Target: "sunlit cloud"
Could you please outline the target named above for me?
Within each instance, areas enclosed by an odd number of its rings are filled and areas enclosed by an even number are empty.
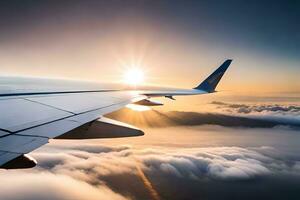
[[[47,200],[95,200],[104,199],[119,200],[123,200],[127,199],[127,198],[114,192],[106,186],[102,185],[94,186],[85,182],[71,177],[71,176],[59,174],[55,174],[48,172],[39,172],[41,173],[34,172],[10,171],[12,172],[0,173],[1,180],[7,183],[3,185],[0,190],[1,195],[1,199],[12,200],[38,200],[42,199]]]
[[[220,137],[216,137],[214,132],[210,129],[196,127],[192,128],[183,127],[154,129],[157,133],[149,131],[144,137],[125,139],[102,140],[70,141],[52,141],[47,145],[31,154],[38,162],[38,166],[30,170],[10,171],[1,171],[0,176],[6,183],[5,187],[0,188],[0,193],[7,199],[20,199],[18,194],[25,190],[24,199],[38,199],[45,198],[43,186],[46,186],[51,193],[47,198],[52,199],[57,199],[56,190],[60,192],[60,199],[85,199],[82,195],[91,190],[87,199],[167,199],[183,199],[189,191],[200,195],[198,188],[204,185],[210,185],[208,189],[213,191],[216,185],[222,184],[226,186],[239,183],[256,187],[257,183],[272,178],[274,174],[278,176],[300,176],[300,165],[298,151],[290,144],[288,150],[284,150],[271,143],[267,146],[259,146],[266,143],[262,141],[257,141],[257,136],[265,133],[256,129],[247,132],[243,129],[228,129],[220,127],[214,127],[213,131],[217,131]],[[288,130],[283,133],[274,129],[261,137],[271,142],[276,138],[282,142],[281,138],[290,138]],[[6,179],[18,181],[18,185],[14,183]],[[220,146],[214,142],[221,140]],[[245,137],[246,143],[240,141]],[[39,177],[43,177],[42,181],[38,181]],[[272,138],[265,137],[272,134]],[[8,192],[13,188],[15,192]],[[98,190],[100,194],[92,192]],[[37,187],[37,182],[42,186]],[[174,190],[179,191],[174,194]]]
[[[173,187],[173,181],[186,183],[185,188],[189,189],[189,183],[193,183],[205,180],[209,182],[218,181],[232,182],[239,181],[260,180],[261,177],[268,177],[275,173],[300,174],[299,166],[299,162],[291,162],[285,159],[284,154],[272,147],[258,147],[254,148],[228,147],[186,148],[173,148],[155,147],[139,149],[129,146],[108,146],[97,144],[78,144],[74,146],[62,143],[53,143],[48,146],[53,151],[41,150],[33,154],[39,162],[39,166],[29,173],[25,171],[14,172],[3,175],[4,180],[8,180],[4,187],[0,188],[0,193],[9,199],[17,199],[19,192],[27,190],[33,200],[39,195],[44,198],[43,185],[47,186],[49,194],[49,198],[56,199],[56,189],[60,187],[61,199],[67,198],[78,199],[128,199],[128,195],[137,200],[140,194],[145,198],[159,199],[165,195],[161,188],[168,187]],[[124,192],[122,189],[124,181],[128,183]],[[10,180],[17,180],[22,177],[15,185]],[[85,196],[81,196],[88,191],[89,195]],[[170,197],[177,198],[172,192]],[[114,193],[108,188],[114,187]],[[7,192],[12,190],[12,184],[15,192]],[[135,185],[133,189],[129,183]],[[38,181],[43,176],[42,182]],[[58,155],[55,151],[61,152]],[[42,183],[38,187],[37,183]],[[156,187],[158,183],[161,187]]]
[[[300,107],[299,103],[283,103],[279,104],[269,103],[229,103],[217,101],[213,101],[211,104],[216,106],[217,113],[222,113],[237,116],[245,117],[254,119],[265,120],[278,123],[278,125],[293,125],[300,127]]]
[[[154,147],[142,149],[127,146],[121,147],[90,144],[77,145],[73,147],[66,145],[53,143],[51,149],[58,150],[61,152],[57,157],[55,152],[51,153],[42,151],[33,154],[39,162],[38,170],[45,168],[55,173],[61,174],[65,174],[66,170],[72,170],[70,175],[74,174],[77,179],[77,172],[90,171],[84,176],[93,176],[97,177],[128,173],[140,176],[140,172],[135,168],[138,166],[147,173],[152,173],[171,174],[178,177],[196,179],[205,177],[229,180],[234,179],[251,179],[263,175],[268,175],[271,171],[285,170],[285,171],[297,169],[298,164],[285,163],[284,156],[273,147],[241,148],[243,147],[216,147],[194,148]],[[102,179],[98,179],[99,183],[101,183]],[[92,180],[84,178],[82,180]],[[95,154],[95,149],[98,149]]]

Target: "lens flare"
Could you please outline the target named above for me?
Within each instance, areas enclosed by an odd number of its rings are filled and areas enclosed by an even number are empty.
[[[141,112],[146,111],[152,110],[147,106],[145,106],[133,104],[128,104],[126,107],[132,110]]]
[[[124,75],[123,79],[124,83],[132,85],[137,85],[141,84],[144,80],[144,74],[142,70],[138,68],[131,68],[133,69],[129,69]]]

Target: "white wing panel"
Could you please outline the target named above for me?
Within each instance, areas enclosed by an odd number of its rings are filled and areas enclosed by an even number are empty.
[[[115,105],[100,109],[81,114],[57,121],[30,129],[21,132],[19,133],[23,135],[38,136],[43,137],[54,138],[65,133],[78,127],[84,124],[92,121],[97,119],[103,115],[107,113],[112,111],[117,110],[124,106],[123,104],[118,104],[116,105]]]
[[[79,114],[85,112],[110,106],[133,98],[132,94],[121,92],[93,92],[91,93],[70,94],[64,95],[52,95],[27,98],[26,99],[53,107],[70,112],[75,114]]]
[[[14,132],[31,127],[52,121],[66,117],[71,116],[72,114],[64,111],[53,108],[48,106],[22,99],[8,99],[4,100],[0,100],[0,110],[1,114],[0,117],[0,129],[8,130],[9,131]]]
[[[27,136],[11,134],[11,135],[0,138],[0,166],[1,166],[9,161],[14,159],[24,154],[28,153],[41,146],[47,143],[48,143],[48,138],[36,137],[31,136]]]
[[[48,138],[46,138],[30,136],[18,135],[12,134],[5,137],[0,138],[0,151],[10,152],[15,153],[20,153],[22,154],[27,153],[47,143],[48,142]]]
[[[23,135],[39,136],[44,137],[53,138],[63,134],[67,132],[80,126],[81,124],[74,120],[67,119],[64,119],[36,127],[20,132]]]

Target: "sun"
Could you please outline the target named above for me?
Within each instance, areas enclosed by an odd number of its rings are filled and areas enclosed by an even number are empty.
[[[140,84],[143,83],[144,79],[144,74],[142,70],[138,68],[132,68],[130,69],[126,72],[125,73],[123,79],[124,83],[131,85],[134,85],[135,86]]]

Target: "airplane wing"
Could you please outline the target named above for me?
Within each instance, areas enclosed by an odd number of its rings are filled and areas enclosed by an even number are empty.
[[[122,108],[128,104],[135,103],[146,105],[157,105],[149,98],[164,96],[170,98],[179,95],[195,95],[215,92],[215,88],[230,64],[232,60],[226,60],[221,66],[198,86],[193,89],[185,90],[168,89],[156,90],[137,90],[105,89],[102,88],[89,90],[85,89],[76,90],[72,89],[46,90],[34,90],[30,87],[16,88],[15,84],[13,90],[9,89],[6,83],[0,81],[0,168],[9,169],[28,168],[36,166],[36,161],[26,154],[47,143],[49,139],[57,138],[70,139],[105,138],[122,137],[143,135],[142,131],[135,127],[103,117],[104,115]]]

